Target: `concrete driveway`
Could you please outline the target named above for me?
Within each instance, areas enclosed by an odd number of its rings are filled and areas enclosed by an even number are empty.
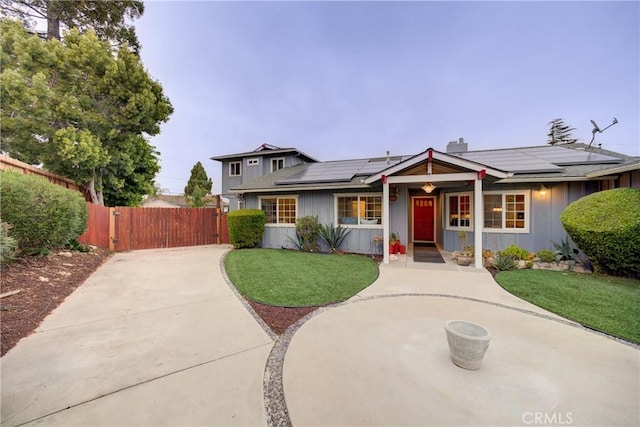
[[[202,247],[139,251],[116,254],[47,318],[34,334],[24,339],[1,359],[2,391],[2,426],[14,426],[29,423],[44,425],[262,425],[266,423],[262,400],[262,380],[265,363],[273,342],[245,308],[223,279],[219,265],[220,258],[229,247],[204,246]]]
[[[379,280],[347,302],[315,312],[273,342],[225,282],[219,263],[227,247],[203,247],[117,253],[43,322],[40,328],[2,358],[2,425],[182,425],[463,425],[608,425],[640,425],[640,351],[636,347],[590,331],[518,299],[498,286],[488,272],[433,264],[413,269],[399,263],[382,265]],[[488,327],[494,336],[481,370],[468,372],[450,364],[443,324],[445,320],[455,318],[471,320]]]

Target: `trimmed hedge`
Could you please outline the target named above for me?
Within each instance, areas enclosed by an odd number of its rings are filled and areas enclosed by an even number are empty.
[[[598,272],[621,276],[636,277],[640,275],[640,189],[624,188],[596,192],[571,203],[560,215],[560,220],[573,241],[590,259]]]
[[[25,175],[13,172],[3,171],[0,176],[0,198],[2,202],[2,219],[11,225],[11,234],[17,240],[20,251],[28,254],[41,253],[46,253],[48,249],[59,247],[78,237],[86,230],[88,215],[86,203],[81,194],[49,182],[43,178],[32,175]]]
[[[230,241],[235,248],[252,248],[260,245],[264,234],[265,214],[262,210],[254,209],[242,209],[236,211],[230,212],[227,217]]]

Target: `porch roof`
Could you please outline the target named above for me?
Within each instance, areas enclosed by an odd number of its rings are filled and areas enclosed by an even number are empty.
[[[479,172],[483,170],[489,175],[499,179],[511,176],[509,172],[489,167],[487,165],[460,158],[460,157],[444,153],[429,148],[423,152],[395,165],[385,169],[377,173],[366,178],[364,182],[368,184],[381,180],[383,175],[390,176],[406,170],[428,160],[431,152],[431,159],[441,162],[449,164],[453,166],[465,169],[472,172]]]

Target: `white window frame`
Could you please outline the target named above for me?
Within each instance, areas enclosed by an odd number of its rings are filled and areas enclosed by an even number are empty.
[[[383,213],[381,212],[380,220],[380,224],[362,224],[361,221],[360,212],[358,212],[358,224],[339,224],[338,207],[338,199],[342,197],[358,197],[358,209],[360,204],[360,197],[381,197],[381,206],[383,203],[382,198],[384,193],[374,192],[367,192],[363,193],[334,193],[334,225],[336,226],[340,225],[346,228],[367,228],[382,229],[384,222]]]
[[[247,165],[250,166],[258,166],[260,163],[260,159],[258,158],[248,158],[247,161]]]
[[[283,157],[279,157],[277,158],[272,158],[270,164],[271,168],[271,172],[275,172],[276,171],[284,168],[285,166],[285,158]],[[274,162],[280,162],[278,161],[282,161],[282,168],[274,168]]]
[[[242,162],[240,161],[229,162],[229,176],[231,177],[235,177],[242,176]],[[238,174],[234,174],[233,171],[234,168],[233,167],[234,165],[238,165],[238,169],[239,173]]]
[[[297,220],[298,219],[299,207],[298,195],[283,195],[279,196],[273,195],[265,195],[258,197],[259,204],[258,209],[262,210],[262,199],[276,199],[276,218],[279,222],[279,210],[280,206],[279,204],[279,200],[284,199],[295,199],[295,215],[294,219]],[[265,223],[265,227],[291,227],[295,228],[295,220],[294,223]]]
[[[484,195],[502,195],[502,228],[491,228],[485,227],[483,222],[483,231],[489,233],[518,233],[525,234],[530,232],[530,227],[532,214],[531,205],[531,190],[512,190],[508,191],[489,191],[483,192],[483,207],[484,205]],[[506,220],[505,200],[507,195],[524,195],[524,211],[525,215],[524,222],[524,228],[505,228]]]
[[[460,192],[456,193],[446,193],[445,203],[444,216],[443,222],[447,230],[462,231],[474,231],[474,206],[473,202],[474,200],[473,192]],[[459,209],[459,197],[464,196],[468,196],[470,204],[469,209],[469,226],[450,226],[450,197],[454,197],[458,197],[458,211]]]

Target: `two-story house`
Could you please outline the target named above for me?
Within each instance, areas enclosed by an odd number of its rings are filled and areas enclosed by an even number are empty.
[[[245,206],[243,193],[233,191],[232,189],[243,185],[282,169],[306,163],[316,163],[317,160],[294,148],[282,148],[264,143],[253,151],[212,157],[210,159],[222,162],[221,196],[229,198],[229,211],[241,209]]]

